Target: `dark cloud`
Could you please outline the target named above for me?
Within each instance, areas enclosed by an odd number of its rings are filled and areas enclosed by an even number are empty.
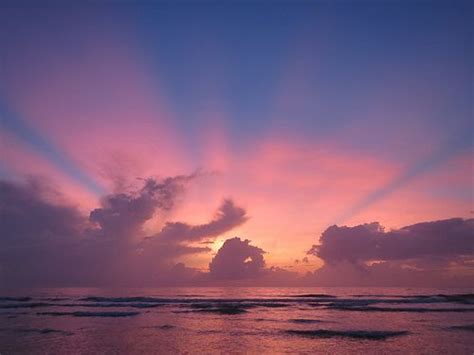
[[[145,245],[141,241],[145,236],[143,230],[144,223],[157,214],[171,211],[175,205],[178,198],[185,190],[188,183],[196,178],[196,174],[164,178],[160,180],[155,178],[142,179],[143,183],[141,187],[108,195],[101,200],[101,207],[92,211],[89,218],[94,227],[86,232],[87,237],[92,240],[84,254],[92,265],[95,265],[99,275],[102,274],[102,280],[97,283],[126,284],[138,284],[142,285],[151,284],[156,280],[158,274],[166,274],[170,272],[172,267],[172,258],[177,255],[184,254],[185,249],[187,253],[207,251],[203,248],[197,249],[191,246],[185,245],[178,246],[181,253],[176,251],[177,247],[164,242],[161,249],[151,256],[149,250],[144,249]]]
[[[161,181],[152,178],[144,179],[144,185],[137,191],[133,191],[126,193],[123,192],[109,195],[102,199],[102,206],[94,210],[90,213],[90,221],[98,225],[97,232],[103,236],[110,236],[116,238],[139,234],[144,223],[151,218],[159,210],[169,211],[173,208],[177,196],[184,191],[186,183],[193,179],[194,175],[187,176],[179,176],[167,178]]]
[[[38,181],[30,181],[24,184],[16,184],[0,180],[0,284],[20,283],[33,285],[35,280],[41,279],[50,282],[67,277],[75,279],[75,269],[67,275],[65,271],[76,258],[81,240],[82,231],[88,220],[73,207],[62,205],[51,201],[47,198],[49,187]]]
[[[474,219],[453,218],[445,220],[419,223],[394,230],[386,231],[378,222],[350,227],[331,226],[322,234],[319,245],[314,245],[308,253],[321,258],[325,263],[323,267],[307,276],[307,282],[320,285],[381,286],[457,286],[473,284],[474,278]]]
[[[406,263],[398,261],[382,261],[374,263],[370,265],[359,265],[344,261],[334,264],[326,264],[321,268],[307,274],[301,281],[304,285],[319,286],[384,287],[471,287],[474,281],[474,271],[473,266],[467,267],[459,265],[454,265],[449,267],[433,268],[416,268],[410,263]]]
[[[163,283],[176,284],[195,278],[201,274],[196,270],[175,262],[175,258],[181,255],[211,251],[208,247],[193,244],[212,239],[247,221],[246,211],[226,199],[210,222],[195,226],[179,222],[167,223],[161,232],[147,239],[143,234],[143,224],[158,213],[172,210],[177,198],[185,189],[186,185],[194,176],[173,177],[160,180],[152,178],[143,180],[143,185],[139,188],[107,195],[101,201],[101,206],[91,212],[88,219],[74,207],[60,203],[58,198],[46,199],[48,188],[42,183],[18,184],[4,181],[0,182],[0,282],[3,286],[108,285],[125,285],[129,284],[150,285]]]
[[[292,286],[301,285],[302,280],[296,272],[289,271],[288,268],[276,267],[275,266],[267,267],[264,258],[265,251],[258,247],[251,245],[249,240],[242,240],[238,237],[234,237],[226,240],[209,265],[209,273],[201,276],[203,284],[211,285],[232,286],[262,286],[273,287],[285,285],[286,286]]]
[[[254,278],[260,276],[265,267],[265,261],[263,255],[265,252],[260,248],[250,245],[250,240],[242,240],[236,236],[235,238],[227,239],[209,265],[210,276],[216,279],[226,279],[226,280]]]
[[[266,267],[263,250],[237,237],[226,240],[209,265],[209,272],[203,272],[180,263],[179,256],[211,251],[207,244],[245,222],[248,218],[245,210],[228,199],[223,201],[209,222],[196,225],[179,222],[169,222],[156,234],[146,237],[143,231],[144,223],[154,216],[170,212],[195,175],[157,179],[144,179],[139,187],[107,195],[101,201],[101,206],[86,216],[73,206],[67,205],[54,188],[40,180],[31,180],[23,184],[0,181],[0,287],[33,286],[95,286],[212,285],[272,286],[285,285],[416,286],[470,286],[474,280],[474,220],[457,218],[415,224],[387,232],[378,222],[351,227],[330,226],[322,235],[319,243],[308,252],[324,261],[323,267],[302,277],[284,268]],[[307,263],[309,259],[303,258],[299,263]]]
[[[474,256],[474,219],[464,220],[459,218],[414,224],[397,230],[386,231],[378,222],[350,227],[331,226],[322,234],[319,245],[313,246],[310,252],[328,263],[345,261],[356,263],[378,260],[405,260],[425,258],[455,258],[465,256]]]
[[[236,206],[232,200],[226,198],[217,211],[214,217],[210,222],[199,225],[192,225],[181,222],[167,222],[160,232],[154,235],[145,238],[142,244],[143,252],[141,256],[142,260],[153,260],[158,257],[162,260],[166,260],[173,259],[182,255],[202,253],[212,251],[209,247],[203,246],[203,242],[207,243],[222,234],[228,232],[237,226],[241,225],[247,220],[246,211],[240,207]]]
[[[0,181],[0,194],[1,242],[6,247],[10,244],[15,244],[16,246],[27,245],[40,238],[52,238],[62,235],[77,235],[79,229],[85,221],[76,209],[72,207],[57,205],[47,201],[43,195],[48,186],[44,186],[37,181],[29,181],[23,185],[18,185],[3,181]]]
[[[236,206],[232,200],[226,199],[222,203],[214,217],[209,223],[195,226],[179,222],[168,222],[160,232],[153,237],[162,241],[168,241],[179,242],[183,241],[196,242],[204,240],[202,239],[214,238],[244,223],[248,218],[244,209]]]

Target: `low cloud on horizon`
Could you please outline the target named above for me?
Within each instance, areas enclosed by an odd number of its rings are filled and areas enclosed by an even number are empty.
[[[316,256],[324,261],[324,267],[307,276],[313,283],[376,286],[394,286],[398,285],[413,286],[470,286],[474,280],[474,219],[451,218],[437,221],[423,222],[388,231],[377,222],[350,227],[334,225],[328,228],[321,236],[319,245],[314,245],[307,253]]]
[[[224,199],[210,220],[199,225],[176,221],[164,221],[161,229],[151,234],[145,233],[144,224],[155,216],[174,210],[178,199],[195,179],[196,175],[182,175],[163,179],[149,178],[142,180],[141,186],[108,194],[101,199],[100,207],[93,209],[87,217],[75,207],[60,201],[59,194],[43,182],[34,179],[26,183],[0,182],[0,287],[49,286],[122,286],[199,285],[324,286],[469,286],[474,280],[474,219],[457,218],[419,223],[394,230],[387,231],[377,222],[355,226],[331,226],[322,233],[319,243],[309,250],[308,255],[322,260],[324,264],[321,268],[302,275],[284,268],[268,266],[264,256],[269,252],[240,236],[227,238],[212,258],[210,245],[219,237],[223,238],[248,220],[247,211],[231,199]],[[186,266],[181,257],[194,254],[209,254],[209,271]]]

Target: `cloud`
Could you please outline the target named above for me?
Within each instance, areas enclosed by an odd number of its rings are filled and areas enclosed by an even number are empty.
[[[313,246],[309,252],[329,263],[345,261],[356,263],[380,260],[403,260],[438,257],[443,258],[449,258],[465,256],[474,256],[474,219],[453,218],[445,220],[419,223],[386,232],[382,226],[377,222],[350,227],[331,226],[322,234],[319,245]]]
[[[45,181],[33,179],[21,184],[0,180],[0,286],[5,287],[28,286],[143,286],[166,285],[233,285],[252,286],[305,285],[398,286],[470,286],[474,278],[474,220],[457,218],[414,224],[399,229],[387,231],[377,222],[350,227],[344,226],[331,226],[322,234],[319,245],[313,246],[309,253],[323,260],[325,266],[302,277],[283,268],[265,266],[264,250],[245,239],[235,238],[227,239],[209,264],[209,273],[185,265],[180,258],[185,255],[210,252],[209,243],[247,221],[247,211],[229,199],[225,199],[208,222],[194,225],[182,222],[167,222],[158,233],[147,236],[143,229],[144,224],[155,215],[171,212],[194,175],[156,179],[152,178],[141,180],[141,186],[116,192],[103,197],[100,206],[88,214],[67,203],[55,189]],[[307,263],[308,259],[304,258],[299,263]]]
[[[179,195],[183,193],[188,183],[195,175],[170,177],[160,180],[154,178],[144,179],[141,187],[106,195],[101,201],[101,206],[91,211],[88,217],[72,206],[64,204],[42,181],[33,181],[23,184],[0,181],[0,281],[2,285],[12,286],[99,285],[131,285],[175,284],[201,277],[199,272],[178,262],[175,258],[187,254],[209,252],[209,248],[194,244],[216,237],[247,221],[246,211],[238,206],[231,200],[224,201],[211,221],[200,225],[191,225],[180,222],[168,222],[162,230],[151,237],[146,237],[143,230],[144,223],[158,213],[172,210]]]
[[[410,285],[414,286],[469,285],[474,278],[474,219],[454,218],[443,220],[419,223],[394,230],[387,231],[377,222],[350,227],[331,226],[322,234],[319,245],[315,245],[307,252],[324,260],[324,266],[307,277],[309,282],[324,285],[350,285],[393,286]]]
[[[13,284],[33,285],[35,280],[42,280],[47,283],[62,279],[68,278],[75,281],[77,270],[81,263],[77,263],[74,269],[71,269],[78,260],[77,256],[81,240],[82,231],[88,219],[81,215],[77,209],[71,206],[63,205],[53,199],[48,186],[39,181],[29,181],[23,184],[15,184],[0,180],[0,284],[6,286]]]
[[[257,246],[251,245],[249,240],[243,240],[238,237],[234,237],[226,240],[209,265],[209,274],[201,274],[201,281],[208,285],[235,286],[258,286],[275,287],[284,285],[287,286],[301,286],[302,279],[298,273],[290,271],[285,268],[272,266],[267,267],[264,257],[265,251]]]
[[[135,236],[141,233],[143,225],[146,221],[152,218],[155,213],[159,210],[169,211],[174,207],[175,201],[177,196],[184,191],[186,183],[193,179],[196,175],[170,177],[160,181],[153,178],[144,179],[144,185],[137,191],[133,191],[126,193],[122,192],[105,196],[102,200],[102,206],[92,211],[89,218],[91,222],[96,224],[100,227],[95,231],[102,236],[110,236],[114,238]]]
[[[219,208],[213,220],[208,223],[195,226],[179,222],[168,222],[162,230],[158,234],[153,237],[160,240],[175,241],[173,242],[189,241],[193,242],[200,241],[205,238],[214,238],[244,223],[248,218],[244,209],[235,205],[233,201],[229,199],[225,199]]]
[[[101,207],[94,210],[90,213],[89,220],[93,226],[84,233],[90,241],[88,248],[84,253],[90,264],[95,266],[98,274],[103,276],[97,283],[149,285],[156,281],[157,275],[161,274],[162,280],[169,279],[162,275],[172,272],[173,257],[184,253],[182,250],[198,252],[193,246],[181,245],[178,253],[176,246],[165,243],[152,256],[149,250],[143,249],[148,245],[143,245],[142,241],[145,237],[143,227],[145,223],[157,214],[171,211],[175,206],[179,196],[184,193],[189,182],[196,178],[197,174],[191,174],[164,178],[160,180],[155,178],[142,179],[142,186],[138,188],[133,188],[107,195],[101,201]],[[200,252],[208,251],[201,247]],[[85,279],[91,279],[88,275]]]
[[[23,185],[18,185],[0,180],[0,208],[2,237],[0,241],[5,246],[14,242],[17,246],[34,242],[34,238],[54,238],[60,235],[68,235],[72,236],[77,235],[79,227],[85,222],[83,218],[75,208],[70,206],[62,206],[48,201],[47,195],[51,195],[47,185],[45,185],[39,180],[30,180]]]
[[[265,267],[265,261],[263,255],[265,252],[260,248],[250,245],[250,240],[242,240],[236,236],[235,238],[227,239],[214,257],[209,265],[210,275],[212,278],[219,279],[234,280],[253,278],[260,276]]]
[[[203,242],[208,243],[220,235],[230,231],[234,228],[244,223],[248,218],[244,209],[235,205],[233,201],[229,199],[225,199],[216,212],[214,217],[210,222],[198,225],[192,225],[181,222],[167,222],[161,231],[151,236],[146,237],[141,244],[143,251],[141,258],[144,260],[149,259],[154,260],[158,257],[162,260],[169,260],[183,255],[210,252],[210,248],[206,246],[202,246]]]

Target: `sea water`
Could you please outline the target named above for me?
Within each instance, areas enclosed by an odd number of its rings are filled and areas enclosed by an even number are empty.
[[[369,354],[392,353],[415,354],[474,354],[474,298],[473,289],[362,288],[262,288],[224,287],[215,288],[98,289],[94,288],[39,289],[0,293],[0,354],[28,353],[41,354],[87,354],[248,353]]]

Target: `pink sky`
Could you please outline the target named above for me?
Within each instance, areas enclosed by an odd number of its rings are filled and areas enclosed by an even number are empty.
[[[142,28],[125,14],[102,22],[100,16],[68,13],[64,30],[66,41],[57,40],[51,34],[63,20],[57,18],[49,25],[36,18],[26,32],[14,32],[23,41],[5,41],[8,52],[0,100],[7,124],[0,126],[2,179],[11,182],[40,181],[55,192],[42,196],[52,203],[76,206],[85,217],[94,209],[105,208],[103,197],[139,188],[144,179],[152,177],[158,180],[197,173],[176,198],[174,207],[145,219],[136,238],[158,234],[167,223],[180,222],[190,225],[203,225],[214,219],[223,200],[228,198],[246,211],[247,218],[233,224],[221,234],[212,237],[206,252],[177,255],[173,260],[204,271],[227,239],[237,236],[264,250],[266,265],[305,273],[323,265],[323,260],[307,253],[327,228],[334,224],[352,226],[376,221],[390,230],[424,221],[432,221],[456,217],[470,219],[473,212],[473,149],[466,139],[465,111],[454,117],[452,125],[438,116],[456,108],[455,95],[439,82],[436,76],[413,77],[417,63],[407,48],[396,71],[385,68],[395,59],[388,54],[379,63],[380,48],[368,45],[374,72],[369,71],[370,63],[345,67],[328,79],[334,68],[326,62],[335,52],[344,54],[346,49],[324,38],[333,35],[327,22],[315,27],[296,26],[299,37],[278,60],[264,62],[278,70],[270,90],[257,97],[247,97],[238,79],[248,74],[243,67],[235,74],[228,47],[208,33],[202,34],[203,47],[194,42],[181,44],[197,59],[179,70],[186,82],[168,78],[175,69],[166,54],[175,42],[167,42],[164,48],[152,41],[146,46]],[[443,58],[431,63],[444,68],[440,75],[447,77],[446,86],[462,87],[464,76],[452,68],[454,58]],[[341,78],[347,70],[355,76],[364,71],[365,82]],[[247,89],[255,91],[260,83],[256,78]],[[184,84],[193,94],[177,91]],[[309,256],[309,263],[294,262]],[[175,61],[188,60],[177,55]],[[313,39],[309,33],[320,31]]]

